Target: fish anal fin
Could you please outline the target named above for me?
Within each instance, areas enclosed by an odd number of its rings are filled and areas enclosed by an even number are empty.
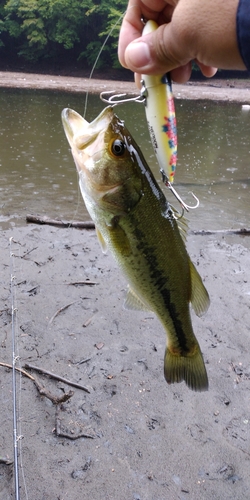
[[[181,356],[182,355],[173,354],[169,348],[166,348],[164,363],[164,375],[166,380],[168,384],[177,383],[184,381],[191,390],[198,391],[204,391],[208,390],[208,379],[206,370],[201,352],[198,343],[193,355]]]
[[[107,246],[105,241],[102,235],[102,234],[98,228],[96,226],[96,231],[97,237],[101,247],[103,253],[106,254],[107,252]]]
[[[193,308],[197,316],[201,316],[207,311],[210,304],[210,301],[208,293],[205,287],[199,274],[194,265],[190,259],[191,286],[191,295],[190,299]]]
[[[126,298],[124,304],[124,308],[128,310],[134,310],[149,311],[149,308],[130,286],[128,286],[128,290]]]

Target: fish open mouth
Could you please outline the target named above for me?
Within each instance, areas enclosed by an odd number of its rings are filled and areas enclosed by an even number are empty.
[[[91,144],[95,140],[97,136],[107,128],[111,121],[114,115],[113,108],[110,106],[108,106],[98,115],[96,119],[91,122],[89,122],[82,117],[82,116],[75,111],[69,108],[63,109],[62,114],[62,121],[65,133],[69,143],[71,147],[75,147],[80,150],[84,149]]]

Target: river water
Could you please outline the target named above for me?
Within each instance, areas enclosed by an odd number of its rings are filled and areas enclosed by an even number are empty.
[[[49,91],[0,89],[1,122],[0,135],[0,227],[4,228],[25,223],[26,214],[30,213],[71,220],[90,220],[78,190],[78,183],[76,171],[62,127],[60,115],[63,107],[71,107],[80,113],[84,111],[85,95]],[[224,103],[205,101],[176,100],[176,106],[178,137],[178,161],[175,179],[175,187],[186,203],[191,205],[193,200],[189,192],[193,191],[200,201],[199,208],[188,213],[191,229],[231,229],[249,227],[250,145],[250,111],[243,110],[241,104]],[[127,126],[142,150],[157,179],[161,179],[148,134],[143,105],[131,103],[115,108],[119,117],[125,120]],[[104,105],[97,96],[89,95],[86,118],[91,121],[103,109]],[[178,208],[178,203],[166,189],[167,198]]]

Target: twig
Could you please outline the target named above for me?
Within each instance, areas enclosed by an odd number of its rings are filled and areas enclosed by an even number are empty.
[[[66,283],[68,285],[72,285],[76,286],[81,285],[96,285],[100,283],[92,281],[86,280],[82,281],[72,282]]]
[[[220,234],[231,235],[229,234],[244,235],[250,235],[250,229],[244,228],[239,228],[241,229],[230,230],[232,229],[218,230],[191,230],[190,233],[196,235],[205,235]]]
[[[85,358],[77,362],[72,362],[72,364],[79,365],[87,362],[91,360],[90,356],[89,358]]]
[[[87,321],[86,319],[85,324],[84,322],[82,326],[84,327],[87,327],[91,322],[95,315],[91,316]]]
[[[65,393],[61,396],[55,396],[47,389],[39,384],[37,380],[35,379],[34,381],[37,388],[40,394],[41,395],[46,397],[52,401],[55,405],[58,405],[67,401],[74,395],[74,391],[70,390],[69,392]]]
[[[78,388],[85,391],[86,392],[90,393],[90,390],[84,386],[80,384],[73,382],[65,378],[55,374],[42,368],[29,364],[25,363],[25,368],[34,370],[44,374],[47,375],[52,378],[63,382],[67,384],[76,388]]]
[[[6,465],[11,465],[13,464],[13,460],[12,460],[7,457],[8,456],[4,457],[0,455],[0,464],[3,463]]]
[[[70,227],[74,228],[85,229],[93,229],[96,227],[95,226],[94,222],[90,221],[69,221],[52,219],[46,216],[41,216],[37,215],[27,214],[26,217],[26,221],[31,223],[53,225],[53,226],[70,228]]]
[[[56,405],[60,404],[67,401],[74,395],[74,391],[70,390],[69,392],[65,393],[61,396],[54,396],[50,391],[40,384],[37,379],[34,378],[33,380],[40,394],[41,395],[46,397],[50,400]]]
[[[23,369],[18,367],[15,367],[16,370],[29,378],[33,381],[36,387],[40,394],[46,397],[50,400],[55,404],[57,405],[61,403],[65,402],[73,396],[74,392],[70,391],[66,393],[59,397],[54,395],[47,389],[33,376],[29,373]],[[3,366],[12,369],[12,365],[7,363],[1,362],[0,361],[0,366]]]
[[[22,258],[24,258],[28,255],[33,251],[37,249],[39,247],[35,247],[31,249],[30,250],[25,252],[21,257]]]
[[[91,221],[69,221],[52,219],[46,216],[41,216],[37,215],[27,214],[25,221],[40,224],[44,224],[56,226],[61,227],[65,227],[70,228],[68,227],[83,229],[95,229],[95,224]],[[250,235],[250,229],[246,228],[239,228],[241,229],[229,230],[231,229],[219,230],[191,230],[190,233],[196,235],[200,235],[225,234],[229,234]]]
[[[52,319],[50,319],[48,324],[50,325],[59,314],[64,311],[72,305],[76,303],[78,301],[73,301],[75,302],[72,302],[58,309],[55,314],[50,318]]]
[[[29,378],[34,381],[34,377],[23,369],[18,367],[15,367],[16,371],[20,372],[21,373]],[[12,369],[12,365],[4,362],[0,362],[0,366],[6,367],[7,368]]]

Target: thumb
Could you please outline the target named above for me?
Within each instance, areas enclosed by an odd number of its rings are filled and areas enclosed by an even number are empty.
[[[126,66],[133,71],[138,73],[155,74],[162,74],[184,65],[191,61],[193,57],[187,54],[187,46],[184,45],[185,49],[182,55],[180,48],[182,46],[176,43],[177,39],[174,35],[171,22],[160,26],[154,31],[135,40],[128,45],[125,52],[125,58]]]

